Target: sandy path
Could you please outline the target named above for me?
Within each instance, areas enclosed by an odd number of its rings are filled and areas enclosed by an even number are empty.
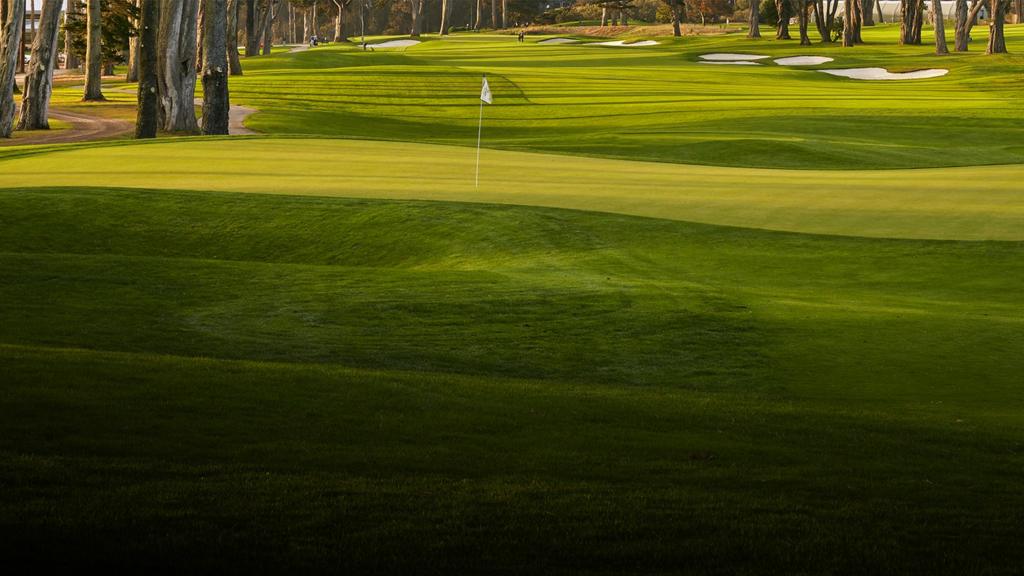
[[[50,109],[49,114],[50,118],[69,123],[71,127],[66,129],[46,131],[46,130],[33,131],[25,137],[7,140],[0,142],[0,146],[48,144],[81,142],[116,138],[132,132],[134,127],[132,123],[121,120],[88,115],[57,109]]]

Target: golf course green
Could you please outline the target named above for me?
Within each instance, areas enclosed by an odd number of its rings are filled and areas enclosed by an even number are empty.
[[[151,571],[388,573],[1015,574],[1024,566],[1024,61],[1024,25],[1007,26],[1010,55],[984,56],[980,27],[970,53],[938,58],[925,46],[896,46],[897,26],[865,27],[865,47],[746,40],[742,33],[672,39],[644,48],[522,43],[507,35],[458,34],[400,50],[364,51],[353,44],[244,60],[245,76],[231,78],[232,102],[260,110],[246,121],[260,136],[123,140],[0,148],[0,548],[11,562],[45,558],[66,568],[96,565]],[[830,56],[836,61],[813,67],[705,65],[698,56],[715,52]],[[815,71],[866,65],[898,71],[943,67],[949,75],[916,81],[857,81]],[[485,105],[479,186],[474,181],[481,74],[487,73],[495,104]],[[122,97],[75,109],[115,114]],[[73,88],[64,86],[54,97],[71,101]]]

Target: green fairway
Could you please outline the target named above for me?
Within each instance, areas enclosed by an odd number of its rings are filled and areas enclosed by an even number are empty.
[[[1024,240],[1024,188],[1019,184],[1024,173],[1019,165],[918,170],[832,172],[820,170],[773,170],[691,166],[493,151],[483,152],[480,187],[473,185],[475,151],[459,147],[363,141],[256,139],[236,142],[183,140],[111,147],[55,147],[36,152],[16,151],[24,155],[0,163],[7,181],[22,186],[143,186],[160,188],[379,198],[470,201],[572,208],[740,226],[815,233],[904,238]],[[167,158],[175,158],[175,172],[167,173]],[[56,174],[47,168],[56,163],[62,167]]]
[[[969,54],[936,59],[927,46],[897,47],[891,25],[864,30],[869,44],[852,49],[744,39],[740,34],[673,40],[646,49],[516,44],[514,35],[462,34],[391,52],[332,46],[245,60],[245,76],[231,79],[232,100],[261,109],[247,124],[264,135],[21,146],[0,149],[0,549],[6,561],[166,572],[737,574],[1016,574],[1024,564],[1024,290],[1024,122],[1020,113],[1024,60],[1018,55],[984,57],[977,38]],[[863,83],[796,68],[697,65],[703,53],[830,54],[833,67],[889,65],[894,71],[948,66],[949,76],[922,82]],[[78,112],[121,117],[131,112],[132,94],[115,91],[111,102],[74,104],[76,88],[62,87],[56,99]],[[473,182],[480,73],[490,77],[496,104],[486,107],[479,187]],[[1024,51],[1024,26],[1010,26],[1010,51]]]
[[[203,551],[194,561],[217,563],[218,552],[202,542],[225,537],[227,550],[267,539],[258,562],[312,561],[400,570],[416,553],[438,570],[468,567],[456,550],[475,550],[502,566],[540,566],[570,551],[573,567],[595,547],[621,566],[653,568],[686,556],[707,569],[724,560],[726,533],[741,529],[748,537],[738,568],[764,562],[849,568],[856,550],[887,535],[881,554],[901,567],[900,550],[909,547],[943,565],[966,566],[980,550],[996,549],[1009,564],[1021,532],[1010,511],[1024,504],[1013,480],[1024,461],[1020,450],[1024,332],[1019,286],[1024,280],[1024,245],[823,238],[544,209],[201,193],[58,189],[1,194],[0,354],[8,371],[4,409],[3,522],[32,515],[26,537],[69,542],[71,559],[95,546]],[[934,523],[952,520],[988,526],[954,550],[932,532],[901,533],[901,522]],[[88,479],[61,498],[62,522],[34,505],[54,498],[48,487],[66,473]],[[303,546],[330,547],[326,556],[309,556],[283,527],[303,517]],[[92,524],[114,532],[106,544],[73,536]],[[808,547],[799,557],[770,544],[780,533]],[[384,548],[409,539],[423,542],[395,558],[379,557]],[[477,531],[494,520],[481,506],[504,510],[503,532]],[[165,546],[160,532],[177,524],[190,528]],[[147,526],[126,542],[124,517]],[[94,501],[91,485],[123,486]],[[699,540],[686,537],[700,525],[708,532]],[[576,522],[586,522],[586,532],[564,532]]]
[[[868,45],[852,50],[837,45],[801,47],[795,42],[749,41],[735,35],[659,40],[662,45],[639,48],[618,48],[578,45],[517,45],[513,35],[460,35],[444,40],[430,39],[406,50],[363,52],[356,46],[327,47],[258,61],[232,85],[233,99],[263,110],[249,122],[254,129],[275,134],[311,134],[469,145],[475,144],[480,73],[488,73],[497,104],[486,108],[485,141],[488,147],[688,163],[779,168],[905,168],[1024,163],[1024,121],[1019,111],[1024,82],[1024,25],[1006,29],[1012,55],[985,57],[983,41],[974,41],[971,52],[937,59],[929,46],[896,47],[896,26],[880,26],[865,32]],[[778,56],[829,55],[836,61],[809,69],[778,66],[711,66],[696,63],[701,53],[736,52]],[[896,71],[938,67],[951,69],[949,76],[932,80],[869,82],[830,77],[813,68],[888,67]]]

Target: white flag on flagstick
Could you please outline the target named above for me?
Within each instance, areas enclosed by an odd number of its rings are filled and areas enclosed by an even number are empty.
[[[480,98],[482,101],[488,104],[493,104],[492,95],[486,76],[484,76]]]

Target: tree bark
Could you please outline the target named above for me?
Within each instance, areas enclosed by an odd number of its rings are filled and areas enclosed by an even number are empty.
[[[491,9],[491,25],[494,30],[498,28],[498,0],[489,0]]]
[[[203,0],[205,17],[203,34],[204,48],[204,57],[202,81],[204,91],[202,121],[202,133],[206,135],[227,135],[229,131],[229,115],[230,109],[228,83],[227,44],[226,42],[227,12],[226,0]]]
[[[941,0],[932,0],[932,8],[934,19],[934,24],[935,46],[937,55],[947,55],[949,52],[946,40],[944,24],[944,17],[942,9]]]
[[[876,4],[876,0],[861,0],[862,25],[868,27],[875,26],[874,15],[873,11]]]
[[[273,0],[267,0],[267,4],[260,34],[260,42],[262,50],[262,55],[266,56],[271,54],[273,39],[273,31],[272,24],[274,16],[276,2]],[[314,8],[315,11],[315,3]]]
[[[101,0],[87,0],[87,42],[85,87],[83,101],[105,101],[101,88],[102,74],[102,46],[101,42],[102,32]]]
[[[199,130],[194,107],[196,72],[196,45],[195,41],[198,0],[180,0],[173,2],[163,2],[160,18],[159,35],[159,77],[161,108],[161,123],[165,131],[195,133]]]
[[[240,61],[238,47],[238,15],[239,7],[238,0],[227,0],[226,43],[227,59],[228,59],[230,75],[238,76],[243,74],[243,70]]]
[[[748,23],[748,33],[747,37],[752,39],[761,37],[759,26],[760,13],[759,8],[759,0],[751,0],[750,3]],[[676,6],[679,0],[673,0],[672,4],[673,14],[673,21],[674,35],[679,37],[679,22],[678,17],[675,11]]]
[[[345,14],[347,6],[351,0],[333,0],[337,8],[338,12],[336,20],[335,33],[334,42],[347,42],[348,40],[345,30]]]
[[[137,82],[139,77],[138,72],[139,44],[140,39],[138,33],[131,37],[129,41],[128,57],[126,78],[126,82]],[[138,31],[141,25],[138,18],[133,18],[133,23]],[[133,0],[132,4],[139,9],[141,0]],[[69,57],[67,51],[65,58]]]
[[[440,23],[439,34],[443,36],[449,34],[450,18],[450,11],[452,2],[449,0],[442,0],[441,5],[441,21]]]
[[[421,33],[421,20],[423,8],[423,0],[409,0],[411,19],[411,29],[410,33],[411,37],[419,37]]]
[[[259,49],[259,42],[257,32],[256,0],[246,0],[246,35],[245,56],[250,57],[257,56]]]
[[[681,37],[681,25],[683,6],[683,0],[670,0],[669,4],[670,8],[672,23],[674,37]],[[757,35],[751,37],[760,37],[759,26],[757,29]]]
[[[68,22],[68,16],[74,9],[74,2],[69,1],[68,4],[64,19],[65,29],[65,42],[64,47],[65,59],[64,68],[68,70],[77,69],[80,65],[77,56],[73,55],[72,47],[74,36],[68,33],[66,26]]]
[[[501,0],[501,29],[507,29],[507,22],[506,18],[507,10],[507,0]],[[1019,5],[1024,0],[1018,0]],[[1018,14],[1020,14],[1019,9],[1018,10]]]
[[[53,73],[56,62],[60,17],[63,0],[43,0],[42,10],[32,44],[31,59],[25,79],[25,85],[18,127],[19,130],[49,129],[48,118],[49,103],[52,92],[52,83]]]
[[[1007,49],[1005,41],[1004,28],[1007,3],[1002,0],[991,0],[991,14],[988,46],[985,54],[990,54],[1007,53]]]
[[[775,0],[775,4],[778,12],[776,39],[783,40],[787,40],[791,39],[789,31],[789,22],[791,15],[789,12],[789,4],[787,0]]]
[[[923,0],[901,0],[901,8],[902,18],[899,39],[899,44],[904,45],[917,45],[921,44],[921,29],[923,22]]]
[[[0,137],[10,138],[14,127],[14,119],[17,108],[14,98],[15,77],[24,27],[25,5],[24,0],[4,0],[7,15],[2,21],[3,32],[0,38],[1,43],[0,50]]]
[[[476,0],[476,17],[474,25],[474,30],[479,31],[481,27],[482,22],[483,6],[483,0]]]
[[[159,122],[160,102],[158,72],[158,39],[160,8],[160,0],[141,0],[140,12],[138,71],[139,69],[138,102],[135,137],[139,139],[156,138]]]
[[[802,46],[812,45],[808,33],[810,15],[810,11],[813,10],[813,3],[808,0],[793,0],[793,10],[797,13],[798,17],[800,40]]]

